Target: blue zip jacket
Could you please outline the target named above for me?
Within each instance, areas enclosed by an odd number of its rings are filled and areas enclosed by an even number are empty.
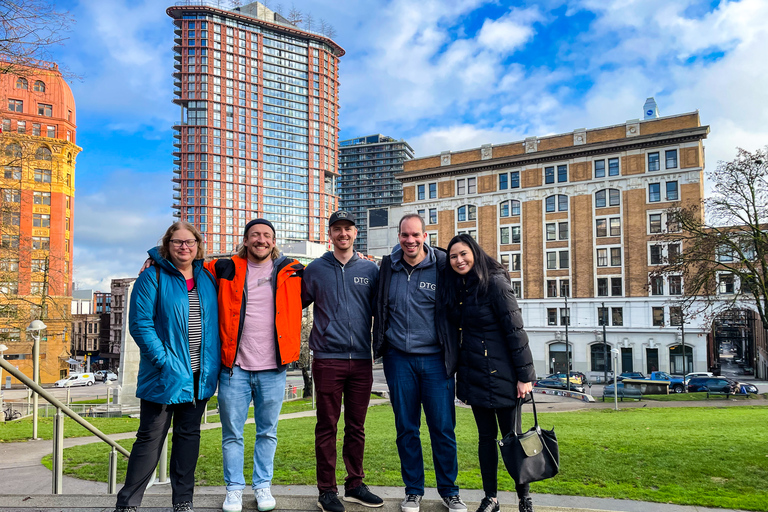
[[[314,301],[314,321],[309,340],[309,345],[316,359],[371,359],[371,330],[374,300],[377,287],[378,269],[376,264],[368,260],[362,259],[356,254],[343,266],[334,256],[331,250],[309,264],[304,271],[302,283],[302,300],[304,308]]]
[[[141,273],[135,284],[130,298],[129,329],[140,350],[141,355],[136,394],[138,398],[161,404],[172,404],[192,402],[196,399],[208,399],[216,392],[221,358],[221,350],[218,329],[217,291],[212,278],[204,268],[202,259],[193,261],[193,272],[200,302],[202,327],[200,384],[197,397],[195,395],[188,340],[189,302],[185,278],[171,262],[161,257],[156,247],[148,251],[159,271],[159,291],[157,270],[151,268]]]

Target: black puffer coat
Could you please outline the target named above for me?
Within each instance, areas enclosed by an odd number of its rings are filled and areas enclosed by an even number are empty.
[[[528,343],[528,337],[523,327],[521,311],[514,296],[508,277],[500,273],[491,274],[487,293],[477,298],[474,292],[478,284],[476,275],[470,271],[461,287],[459,301],[450,316],[460,330],[460,347],[457,380],[457,397],[467,404],[489,408],[514,407],[517,394],[517,382],[535,382],[535,371]]]

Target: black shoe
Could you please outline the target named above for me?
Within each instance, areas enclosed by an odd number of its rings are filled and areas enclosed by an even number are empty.
[[[353,502],[361,504],[367,507],[375,508],[383,506],[384,502],[381,498],[370,491],[367,485],[362,484],[352,489],[345,490],[345,494],[342,500],[349,502]]]
[[[523,498],[520,498],[519,503],[519,512],[534,512],[534,508],[533,507],[531,497],[527,496]]]
[[[133,506],[124,507],[118,506],[117,505],[114,512],[137,512],[137,507]]]
[[[174,503],[173,510],[175,512],[194,512],[193,509],[191,500],[186,502],[183,502],[175,504]]]
[[[494,501],[494,500],[487,496],[482,499],[476,512],[499,512],[500,508],[498,501]]]
[[[318,500],[317,505],[322,511],[327,512],[345,512],[345,508],[343,504],[339,501],[337,493],[333,491],[327,491],[320,494]]]

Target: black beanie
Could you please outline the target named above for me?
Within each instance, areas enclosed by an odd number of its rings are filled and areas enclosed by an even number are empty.
[[[248,232],[251,227],[258,224],[262,224],[268,226],[273,232],[273,236],[276,235],[275,229],[271,222],[267,220],[262,218],[258,218],[251,221],[245,226],[243,237],[247,237]]]

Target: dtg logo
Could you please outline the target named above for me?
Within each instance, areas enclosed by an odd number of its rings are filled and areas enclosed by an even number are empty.
[[[354,282],[355,284],[364,285],[368,285],[370,281],[369,278],[365,277],[356,277],[354,278]]]
[[[428,289],[434,291],[436,290],[436,284],[425,282],[420,282],[418,286],[422,289]]]

